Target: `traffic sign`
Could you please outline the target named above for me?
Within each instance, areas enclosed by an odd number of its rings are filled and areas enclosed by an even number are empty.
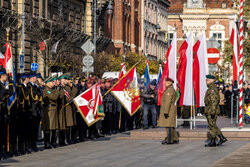
[[[221,57],[220,52],[218,49],[214,48],[209,48],[207,49],[208,63],[211,64],[215,64],[219,61],[220,57]]]
[[[89,40],[87,40],[81,47],[81,48],[88,56],[95,48],[94,44]]]
[[[38,69],[38,64],[36,63],[32,63],[31,66],[31,70],[33,71],[37,71]]]
[[[83,60],[83,64],[88,67],[89,66],[91,66],[93,64],[94,60],[92,56],[88,55],[84,57]]]
[[[94,72],[94,67],[93,66],[87,67],[83,66],[83,72]]]

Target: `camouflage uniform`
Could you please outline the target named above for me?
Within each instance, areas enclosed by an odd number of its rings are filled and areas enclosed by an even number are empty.
[[[219,128],[218,128],[216,124],[217,116],[219,115],[220,111],[219,104],[220,98],[219,94],[218,89],[214,83],[212,83],[208,85],[208,88],[205,97],[205,111],[204,113],[206,116],[208,124],[208,128],[212,138],[215,138],[218,134],[218,136],[222,134]]]

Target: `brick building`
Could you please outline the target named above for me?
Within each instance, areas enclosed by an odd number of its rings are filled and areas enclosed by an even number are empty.
[[[141,0],[112,0],[114,1],[109,1],[108,4],[113,8],[109,10],[111,11],[105,13],[104,30],[106,38],[107,37],[113,40],[112,41],[112,42],[108,47],[106,51],[111,53],[118,54],[122,54],[125,52],[132,52],[141,53],[141,36],[140,32],[142,28],[141,25]]]
[[[224,41],[229,39],[230,37],[232,27],[238,12],[232,0],[171,0],[171,7],[169,8],[168,23],[169,23],[168,28],[168,39],[170,43],[174,32],[177,32],[177,50],[190,33],[192,32],[194,37],[194,41],[196,41],[202,32],[205,32],[208,43],[212,40],[216,40],[219,44],[217,48],[223,51],[224,47]],[[212,71],[219,72],[219,77],[223,77],[221,69],[214,65],[210,70]],[[220,65],[222,64],[223,56],[218,63]]]

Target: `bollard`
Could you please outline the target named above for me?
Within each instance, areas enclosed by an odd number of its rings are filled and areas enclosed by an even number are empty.
[[[238,121],[239,117],[239,97],[237,95],[236,99],[237,97],[236,101],[237,105],[236,112],[236,123],[239,123],[239,119]]]
[[[233,94],[232,92],[231,99],[231,124],[233,124]]]

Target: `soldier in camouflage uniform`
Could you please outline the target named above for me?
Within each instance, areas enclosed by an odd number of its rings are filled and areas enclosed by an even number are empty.
[[[208,88],[206,93],[205,96],[205,111],[204,113],[206,116],[208,124],[208,128],[211,135],[211,139],[209,143],[204,146],[209,147],[215,147],[216,145],[220,145],[227,141],[227,140],[222,134],[222,133],[216,124],[217,116],[218,116],[220,112],[219,103],[220,99],[218,89],[214,83],[215,76],[207,75],[207,80],[206,80]],[[216,136],[219,136],[220,140],[218,144],[216,144]]]

